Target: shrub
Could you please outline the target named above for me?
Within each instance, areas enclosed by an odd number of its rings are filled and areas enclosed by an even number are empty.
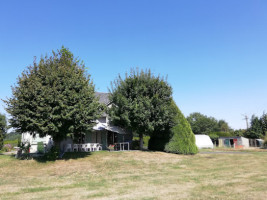
[[[131,143],[131,149],[134,150],[139,150],[140,149],[139,144],[139,140],[133,140]]]
[[[219,137],[217,138],[222,137],[230,137],[234,136],[234,133],[228,132],[212,132],[208,135],[211,137],[216,135]]]
[[[17,146],[18,142],[17,138],[16,140],[4,140],[4,144],[9,144],[13,147],[12,148],[16,146]]]
[[[149,141],[148,144],[148,149],[151,150],[160,151],[164,151],[165,146],[169,141],[169,137],[162,137],[152,136]]]
[[[17,153],[16,158],[21,159],[21,160],[28,159],[26,160],[30,159],[31,155],[30,157],[30,147],[31,147],[30,143],[26,142],[27,143],[18,143],[18,147],[20,147],[19,151]]]
[[[42,142],[38,142],[37,145],[37,152],[40,153],[44,153],[45,151],[44,147],[44,143]]]
[[[267,135],[265,135],[263,145],[264,148],[267,148]]]
[[[2,149],[4,152],[10,152],[12,150],[13,146],[10,144],[5,144]]]
[[[150,136],[144,136],[143,139],[143,147],[146,148],[148,147],[148,143],[149,143]],[[139,146],[139,136],[136,137],[133,137],[133,141],[137,141],[135,142],[133,143],[138,143]],[[136,146],[136,149],[140,149],[140,147],[137,148]]]
[[[0,150],[2,149],[4,142],[3,144],[4,136],[0,131]]]
[[[59,158],[59,152],[60,152],[58,147],[54,146],[53,145],[47,153],[45,153],[44,158],[46,160],[53,161]]]
[[[184,154],[195,154],[199,151],[195,143],[195,137],[191,129],[190,125],[184,116],[175,103],[176,102],[172,102],[172,106],[175,111],[176,111],[176,115],[173,120],[175,124],[175,125],[171,130],[172,137],[171,138],[169,142],[165,146],[165,151],[173,153]]]

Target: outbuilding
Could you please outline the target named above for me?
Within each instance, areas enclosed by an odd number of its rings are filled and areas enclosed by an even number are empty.
[[[196,146],[200,149],[205,148],[214,148],[212,141],[208,135],[195,135]]]
[[[249,148],[249,139],[248,139],[244,137],[238,136],[235,136],[231,137],[219,137],[219,147],[224,147],[241,148]]]

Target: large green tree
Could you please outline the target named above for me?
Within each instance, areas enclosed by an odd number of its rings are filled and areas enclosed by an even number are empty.
[[[0,150],[3,146],[3,142],[5,135],[7,131],[7,127],[6,116],[0,113]]]
[[[194,134],[204,134],[208,135],[212,132],[216,132],[219,131],[219,127],[218,122],[215,118],[211,117],[207,117],[207,116],[197,112],[193,113],[191,113],[187,118],[187,119],[191,126],[192,130]]]
[[[143,136],[148,135],[152,136],[158,133],[161,133],[169,129],[173,125],[171,125],[173,113],[169,108],[172,101],[172,89],[165,79],[159,76],[154,76],[150,70],[144,71],[134,70],[132,69],[130,74],[123,79],[120,75],[118,77],[111,86],[111,91],[110,99],[113,104],[109,112],[113,123],[123,127],[139,134],[140,142],[140,148],[143,149]]]
[[[258,117],[254,115],[252,115],[250,123],[250,127],[244,134],[245,137],[253,139],[262,138],[264,137],[264,129],[263,124],[261,118]]]
[[[12,116],[10,122],[11,126],[15,128],[20,132],[28,132],[34,135],[38,133],[42,136],[51,135],[56,143],[70,135],[74,137],[92,129],[95,120],[99,117],[102,107],[96,97],[93,83],[88,74],[86,73],[84,64],[79,59],[75,58],[71,52],[63,47],[59,50],[53,51],[51,56],[42,57],[38,63],[34,61],[33,66],[29,66],[18,79],[17,85],[12,88],[13,96],[5,101],[7,105],[6,111]]]

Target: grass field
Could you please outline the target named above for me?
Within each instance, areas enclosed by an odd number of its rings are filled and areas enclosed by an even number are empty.
[[[82,158],[60,160],[53,162],[40,162],[33,160],[17,160],[9,156],[0,155],[0,199],[109,199],[141,199],[145,200],[154,199],[266,199],[267,195],[267,152],[256,152],[252,151],[233,154],[230,152],[223,154],[203,154],[203,153],[192,156],[187,156],[171,154],[160,152],[149,152],[134,151],[130,152],[97,152],[90,155],[84,154]]]

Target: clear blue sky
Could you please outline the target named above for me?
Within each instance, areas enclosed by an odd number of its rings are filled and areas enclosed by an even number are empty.
[[[24,1],[2,0],[0,6],[0,98],[11,97],[11,90],[10,86],[16,84],[16,79],[27,66],[32,64],[34,56],[39,57],[59,48],[63,45],[84,61],[89,70],[98,91],[107,92],[111,82],[119,73],[123,74],[132,67],[149,68],[156,74],[168,75],[168,81],[173,88],[173,95],[176,102],[186,116],[193,112],[200,112],[206,115],[225,120],[234,128],[245,128],[245,123],[242,114],[253,115],[251,114],[261,115],[263,111],[267,111],[267,78],[267,1],[261,0],[186,0],[160,1],[138,0],[76,1]],[[0,112],[4,112],[4,102],[0,102]]]

